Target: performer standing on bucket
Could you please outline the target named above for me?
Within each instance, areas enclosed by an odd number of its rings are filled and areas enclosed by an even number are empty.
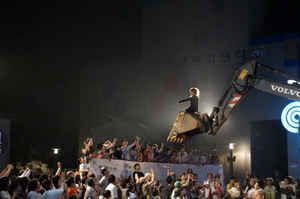
[[[191,87],[189,91],[190,93],[190,97],[188,99],[184,99],[178,102],[174,103],[175,105],[180,104],[180,103],[189,101],[190,103],[190,107],[189,107],[184,111],[187,112],[191,112],[197,114],[195,115],[199,115],[198,108],[198,104],[199,96],[200,92],[198,88],[194,87],[192,87],[192,89]]]

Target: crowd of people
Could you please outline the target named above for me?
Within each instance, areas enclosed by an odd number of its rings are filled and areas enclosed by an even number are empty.
[[[74,171],[62,172],[62,167],[61,163],[57,163],[57,172],[53,175],[46,173],[33,173],[31,169],[27,167],[17,176],[10,175],[13,168],[13,165],[8,165],[0,174],[0,199],[106,199],[263,199],[300,199],[300,180],[295,181],[291,176],[287,176],[283,180],[279,179],[277,172],[274,178],[257,179],[254,174],[247,173],[243,183],[231,175],[228,184],[222,185],[219,174],[207,173],[207,179],[204,181],[199,181],[197,173],[190,168],[177,174],[171,171],[169,167],[162,163],[216,164],[220,163],[215,149],[211,156],[205,156],[201,150],[191,150],[186,152],[185,145],[181,145],[179,151],[169,148],[163,151],[164,146],[163,142],[159,148],[157,144],[143,146],[140,142],[140,138],[136,137],[134,142],[130,146],[126,139],[122,140],[121,145],[117,145],[116,137],[113,142],[107,141],[103,143],[97,143],[97,151],[93,147],[93,140],[89,137],[84,143],[84,147],[79,159],[80,162],[78,171]],[[115,159],[136,161],[133,174],[120,178],[113,173],[106,167],[101,167],[101,175],[96,174],[91,172],[86,161],[92,158],[98,158]],[[162,164],[167,171],[164,183],[157,180],[153,169],[145,173],[141,172],[141,166],[138,162],[156,162]]]
[[[89,138],[84,142],[84,146],[82,150],[83,157],[97,158],[114,159],[120,159],[129,161],[144,162],[152,162],[175,163],[184,163],[201,165],[205,164],[209,164],[218,165],[220,164],[216,149],[212,150],[212,154],[202,152],[204,150],[195,150],[197,149],[186,151],[185,145],[181,145],[179,150],[173,149],[169,147],[164,152],[164,143],[161,143],[160,147],[156,144],[148,145],[150,144],[144,145],[139,142],[141,138],[136,137],[134,142],[129,145],[127,139],[123,139],[120,145],[117,145],[117,140],[118,139],[114,138],[113,142],[109,141],[101,142],[97,143],[97,149],[94,148],[93,143],[93,139]]]
[[[162,166],[168,171],[164,182],[160,182],[156,180],[155,172],[153,169],[145,173],[141,172],[141,166],[138,162],[134,166],[134,170],[133,174],[121,179],[117,177],[105,167],[101,167],[101,176],[98,180],[95,174],[88,171],[69,171],[63,174],[60,163],[58,163],[58,171],[53,175],[42,173],[33,177],[30,168],[26,168],[19,177],[13,179],[9,177],[11,171],[13,167],[9,164],[0,174],[0,185],[1,199],[97,199],[263,199],[300,199],[300,180],[295,180],[290,176],[285,177],[282,182],[278,177],[278,172],[274,178],[269,177],[262,179],[257,179],[254,174],[247,173],[243,183],[231,175],[228,184],[222,185],[219,174],[207,173],[205,181],[201,182],[198,179],[198,175],[190,168],[185,172],[180,173],[176,175],[168,166]]]

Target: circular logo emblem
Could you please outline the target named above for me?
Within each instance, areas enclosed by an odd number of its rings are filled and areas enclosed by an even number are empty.
[[[287,131],[294,133],[299,133],[300,127],[299,129],[300,119],[300,102],[293,102],[289,104],[283,109],[281,116],[281,120],[283,125]]]

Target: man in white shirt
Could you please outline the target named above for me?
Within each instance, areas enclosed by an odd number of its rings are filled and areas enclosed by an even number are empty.
[[[108,199],[118,199],[118,194],[116,184],[117,186],[117,181],[115,176],[112,174],[111,173],[108,177],[108,180],[109,184],[106,188],[107,191],[108,189],[111,193],[111,198]]]
[[[106,188],[108,185],[109,184],[108,179],[109,174],[110,174],[108,169],[106,167],[102,167],[101,170],[101,172],[103,176],[100,180],[99,183],[100,188],[101,186],[101,194],[100,199],[104,198],[103,197],[103,194],[106,189]]]

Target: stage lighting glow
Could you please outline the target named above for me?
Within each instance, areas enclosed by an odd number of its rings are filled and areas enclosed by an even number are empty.
[[[281,121],[286,130],[292,133],[299,133],[300,115],[300,102],[293,102],[289,104],[283,109],[281,116]]]

